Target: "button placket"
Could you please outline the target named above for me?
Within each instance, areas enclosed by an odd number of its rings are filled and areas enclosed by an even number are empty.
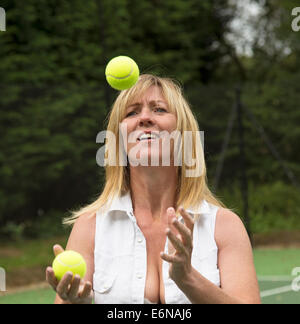
[[[143,234],[138,226],[136,222],[134,224],[135,233],[135,237],[134,250],[135,248],[134,257],[135,255],[134,263],[134,267],[132,287],[133,297],[133,303],[143,303],[144,297],[145,284],[146,276],[147,262],[146,247],[144,243],[145,241]],[[133,213],[129,213],[133,216],[134,218]]]

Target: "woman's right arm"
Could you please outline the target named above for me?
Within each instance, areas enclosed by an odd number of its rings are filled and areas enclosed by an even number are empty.
[[[85,260],[87,265],[87,271],[85,276],[82,280],[77,276],[73,277],[72,273],[66,273],[59,283],[56,279],[53,270],[50,266],[46,270],[46,279],[47,281],[57,293],[55,301],[55,304],[73,304],[92,303],[93,295],[92,285],[94,269],[94,250],[96,218],[95,214],[84,214],[76,220],[67,243],[66,250],[72,250],[81,254]],[[63,248],[56,244],[53,248],[55,256],[63,251]]]

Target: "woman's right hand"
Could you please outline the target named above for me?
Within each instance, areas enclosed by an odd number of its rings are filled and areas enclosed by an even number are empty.
[[[92,284],[88,281],[81,280],[80,275],[75,275],[73,279],[73,272],[67,272],[59,282],[55,276],[54,271],[52,267],[47,267],[46,272],[46,280],[52,287],[57,294],[57,296],[61,299],[63,304],[91,304],[93,299]],[[56,256],[64,251],[60,245],[54,245],[53,249],[55,257]]]

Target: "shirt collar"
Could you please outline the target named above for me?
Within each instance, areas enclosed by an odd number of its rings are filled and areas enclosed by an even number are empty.
[[[210,208],[208,202],[206,200],[202,200],[202,201],[198,206],[194,207],[190,207],[185,210],[189,213],[192,213],[193,215],[198,214],[205,214],[210,212]]]
[[[130,212],[133,211],[131,196],[129,190],[127,193],[121,196],[117,196],[113,197],[113,199],[109,209],[109,211],[119,210],[120,211]]]
[[[129,191],[127,193],[121,196],[115,196],[113,199],[108,212],[116,210],[123,211],[128,213],[133,212],[133,208],[132,204],[131,195]],[[193,215],[198,214],[205,214],[209,212],[210,208],[208,202],[204,199],[198,206],[194,207],[190,207],[186,209],[187,212],[193,214]]]

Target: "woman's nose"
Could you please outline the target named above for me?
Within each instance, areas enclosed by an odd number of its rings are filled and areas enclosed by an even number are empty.
[[[143,108],[140,114],[139,124],[142,125],[146,124],[144,123],[149,123],[153,124],[153,119],[151,110],[147,108]]]

